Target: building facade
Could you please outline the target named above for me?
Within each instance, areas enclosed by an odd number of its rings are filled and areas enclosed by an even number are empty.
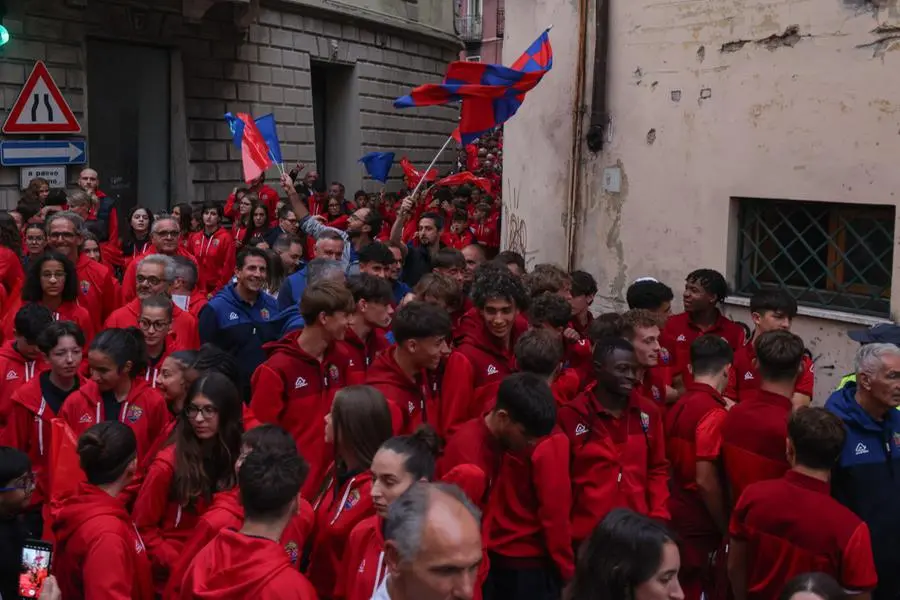
[[[342,180],[350,193],[363,184],[363,171],[356,160],[369,151],[395,151],[423,168],[451,133],[458,115],[454,107],[432,107],[401,114],[392,107],[393,100],[418,84],[438,81],[462,45],[454,31],[453,4],[440,0],[358,0],[354,2],[311,0],[157,0],[140,2],[112,0],[8,0],[4,21],[12,40],[0,49],[1,119],[5,119],[36,61],[44,61],[80,123],[87,146],[87,162],[99,172],[103,191],[119,196],[124,209],[139,203],[159,211],[176,203],[225,199],[242,178],[240,154],[222,117],[227,112],[275,115],[286,168],[299,161],[320,171],[325,181]],[[0,167],[0,207],[13,208],[19,197],[19,168]],[[439,166],[449,166],[456,158],[451,148],[441,158]],[[69,167],[68,180],[75,181],[79,167]],[[269,181],[277,179],[277,168],[268,170]],[[3,136],[7,139],[33,139],[37,136]]]
[[[895,265],[900,264],[897,231],[900,173],[894,164],[900,151],[900,39],[900,10],[896,1],[863,1],[766,3],[757,1],[691,2],[553,0],[528,3],[506,17],[505,63],[514,59],[546,26],[553,25],[554,67],[505,128],[504,244],[525,253],[530,264],[549,261],[589,270],[601,283],[595,309],[622,308],[626,288],[636,277],[655,276],[675,289],[678,310],[685,275],[694,268],[709,267],[723,271],[735,289],[725,312],[749,325],[748,296],[763,286],[784,286],[797,297],[802,311],[793,328],[806,342],[816,364],[816,401],[823,401],[843,373],[851,370],[856,345],[845,333],[895,318],[900,305],[900,279],[893,279]]]
[[[503,43],[505,20],[505,0],[456,0],[456,31],[465,46],[464,50],[461,54],[461,59],[494,64],[501,64],[503,56]]]

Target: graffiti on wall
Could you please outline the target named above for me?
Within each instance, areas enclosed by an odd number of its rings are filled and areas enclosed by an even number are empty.
[[[509,206],[506,231],[506,249],[520,254],[525,257],[527,249],[527,226],[524,218],[520,218],[517,213],[519,206],[520,195],[518,189],[513,189],[511,196],[511,201]]]

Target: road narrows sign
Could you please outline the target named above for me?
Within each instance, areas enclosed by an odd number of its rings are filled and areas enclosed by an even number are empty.
[[[79,133],[81,128],[72,111],[43,62],[38,60],[5,121],[2,131],[8,134],[26,134]]]

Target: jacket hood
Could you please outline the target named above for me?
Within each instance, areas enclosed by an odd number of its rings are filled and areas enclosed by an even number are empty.
[[[419,386],[415,381],[411,380],[401,368],[394,358],[394,353],[393,349],[389,349],[376,357],[366,373],[366,385],[373,385],[377,384],[384,385],[390,385],[402,389],[407,389],[417,394],[419,393]]]
[[[900,411],[893,409],[887,411],[883,422],[876,421],[860,406],[856,399],[857,386],[856,382],[849,382],[844,387],[833,392],[826,402],[825,408],[840,418],[846,423],[854,425],[860,428],[877,432],[881,432],[887,427],[894,431],[900,431]]]
[[[200,570],[193,571],[194,577],[191,583],[190,596],[197,599],[250,598],[268,582],[285,570],[292,568],[289,559],[283,548],[278,544],[269,540],[251,537],[231,530],[224,530],[209,543],[204,551],[208,562],[216,566],[216,570],[207,572]]]
[[[39,359],[29,360],[14,348],[14,340],[9,340],[0,347],[0,360],[5,360],[10,363],[23,366],[27,363],[31,362],[35,362]],[[6,376],[5,372],[4,374],[0,374],[0,376]]]
[[[209,508],[209,510],[217,509],[226,511],[240,521],[244,520],[244,511],[239,499],[237,487],[232,489],[216,493],[213,498],[212,503]]]
[[[132,403],[142,397],[145,393],[154,391],[151,384],[145,380],[142,373],[133,379],[131,388],[124,402],[128,403]],[[97,385],[93,380],[82,380],[82,384],[79,390],[85,397],[88,401],[89,405],[93,407],[101,401],[102,394]]]
[[[80,483],[75,494],[67,497],[52,509],[53,515],[52,529],[59,549],[63,548],[67,542],[82,527],[89,527],[93,535],[111,530],[110,523],[95,521],[99,517],[109,517],[117,520],[127,525],[131,525],[131,519],[121,501],[111,496],[97,487],[87,483]]]
[[[277,353],[284,353],[290,358],[319,365],[320,361],[309,355],[301,349],[298,343],[298,339],[303,330],[297,330],[289,333],[276,341],[267,343],[263,345],[263,349],[266,353],[267,357],[271,357]],[[328,348],[326,355],[331,351]]]

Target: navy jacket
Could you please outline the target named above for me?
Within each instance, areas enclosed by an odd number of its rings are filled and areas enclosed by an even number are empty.
[[[878,582],[873,598],[877,600],[900,597],[900,499],[900,411],[889,409],[881,422],[877,421],[861,408],[854,398],[858,387],[854,382],[832,394],[826,403],[826,409],[841,418],[847,431],[847,439],[838,463],[833,472],[832,495],[866,522],[870,530]]]
[[[278,293],[278,308],[282,311],[291,307],[297,307],[307,284],[306,271],[304,267],[286,278],[285,278]]]
[[[246,402],[250,399],[250,379],[256,368],[265,360],[266,356],[262,348],[263,344],[279,339],[280,329],[275,320],[278,310],[275,299],[264,293],[260,293],[255,304],[251,305],[243,301],[236,293],[234,283],[228,283],[199,313],[199,330],[201,343],[212,343],[236,358],[240,372],[241,393]]]

